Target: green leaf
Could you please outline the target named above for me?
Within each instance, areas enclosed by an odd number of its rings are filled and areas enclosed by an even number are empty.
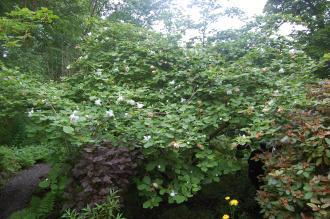
[[[308,200],[312,198],[313,196],[313,192],[308,192],[304,195],[304,199]]]
[[[48,188],[50,184],[50,181],[47,179],[43,180],[43,181],[39,183],[39,187],[42,188]]]
[[[74,128],[73,128],[70,126],[64,126],[63,129],[64,132],[68,134],[73,134],[74,132]]]
[[[186,197],[181,195],[176,195],[174,198],[175,201],[177,201],[175,202],[179,204],[185,201],[186,199]]]

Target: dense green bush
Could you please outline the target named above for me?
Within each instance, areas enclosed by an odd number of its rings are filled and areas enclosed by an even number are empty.
[[[5,146],[0,146],[0,185],[2,185],[7,178],[20,170],[24,168],[29,167],[36,163],[38,161],[45,161],[48,157],[50,152],[49,148],[43,145],[38,146],[26,146],[22,148],[9,147]]]
[[[295,50],[283,39],[270,39],[255,42],[256,47],[234,62],[225,62],[220,53],[203,49],[184,49],[154,33],[126,24],[105,23],[97,25],[86,37],[85,42],[80,46],[84,55],[68,67],[77,74],[65,78],[59,83],[39,84],[34,93],[25,100],[31,105],[27,109],[30,120],[28,128],[30,137],[44,141],[71,151],[77,146],[90,142],[96,142],[106,140],[112,142],[116,146],[127,146],[139,149],[145,158],[143,165],[145,172],[135,181],[141,194],[145,199],[144,207],[154,207],[165,198],[170,202],[180,203],[191,197],[200,189],[201,185],[220,180],[221,175],[239,170],[241,161],[234,158],[236,144],[254,143],[262,137],[265,141],[276,132],[283,121],[282,116],[276,116],[275,111],[288,112],[296,105],[304,105],[308,101],[305,90],[300,88],[312,79],[309,74],[316,65],[304,52]]]
[[[329,176],[330,156],[330,151],[329,147],[330,143],[329,120],[329,100],[328,98],[330,91],[329,81],[325,81],[318,85],[314,85],[310,87],[310,96],[313,100],[314,109],[308,110],[308,106],[305,106],[303,110],[297,110],[286,116],[291,123],[283,127],[279,140],[278,145],[280,145],[279,152],[275,153],[271,157],[268,153],[265,157],[267,173],[265,179],[266,184],[259,193],[258,198],[266,218],[287,217],[298,217],[303,215],[307,216],[311,215],[317,218],[328,218],[330,214],[330,194],[329,187],[330,180]]]
[[[93,17],[102,15],[102,9],[115,10],[112,19],[136,20],[127,14],[142,14],[137,24],[150,23],[159,16],[148,16],[171,1],[153,5],[147,0],[140,4],[133,1],[124,6],[117,3],[109,4],[104,1],[61,1],[1,3],[0,31],[0,144],[5,146],[0,146],[0,183],[10,175],[41,160],[49,158],[53,168],[47,179],[39,185],[49,192],[42,197],[33,197],[29,207],[16,215],[17,217],[46,218],[52,212],[57,215],[68,206],[63,206],[65,189],[72,174],[81,184],[75,185],[72,193],[86,191],[76,197],[83,199],[76,210],[68,211],[65,218],[96,218],[103,217],[118,206],[117,198],[108,200],[103,204],[108,189],[125,187],[130,183],[134,183],[140,195],[144,208],[153,208],[163,204],[181,204],[196,195],[204,187],[213,183],[226,183],[223,175],[234,174],[246,166],[246,159],[235,157],[237,145],[250,144],[253,151],[261,141],[279,146],[274,154],[265,153],[262,157],[266,163],[265,184],[257,195],[265,217],[296,217],[303,214],[312,214],[317,218],[328,217],[329,213],[329,118],[328,80],[319,86],[314,86],[318,81],[313,74],[317,70],[318,75],[327,76],[329,68],[328,46],[325,40],[329,34],[328,21],[328,3],[323,0],[315,2],[320,5],[320,11],[305,7],[305,1],[268,1],[267,11],[276,15],[257,18],[242,29],[218,32],[200,45],[190,45],[186,49],[174,36],[166,37],[146,29],[122,22],[115,23]],[[283,21],[305,22],[310,31],[289,40],[275,32]],[[188,211],[182,204],[172,212],[165,212],[165,216]],[[144,159],[136,160],[131,158],[129,153],[119,154],[123,151],[135,151]],[[33,8],[15,8],[12,12],[4,13],[15,5]],[[92,204],[82,212],[75,211],[88,203]],[[322,57],[319,64],[308,56]],[[42,6],[53,8],[62,18]],[[45,74],[58,80],[54,81],[45,79]],[[84,158],[77,163],[77,156],[82,153]],[[176,28],[187,29],[187,24],[181,24]],[[208,1],[194,1],[202,6]],[[250,151],[245,151],[243,157],[248,158]],[[164,22],[171,23],[171,18],[164,18]],[[114,162],[112,168],[106,169],[108,164]],[[203,215],[215,215],[210,210]],[[277,11],[279,4],[284,11]],[[95,195],[88,201],[89,194]],[[111,142],[105,146],[101,142]]]

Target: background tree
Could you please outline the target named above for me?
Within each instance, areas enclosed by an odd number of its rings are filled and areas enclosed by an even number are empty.
[[[330,52],[330,45],[329,41],[330,35],[330,2],[326,0],[272,0],[268,0],[264,10],[269,14],[279,14],[293,16],[295,19],[308,28],[308,31],[303,31],[299,32],[300,36],[301,42],[308,42],[307,50],[313,57],[319,58],[323,56],[323,54]]]

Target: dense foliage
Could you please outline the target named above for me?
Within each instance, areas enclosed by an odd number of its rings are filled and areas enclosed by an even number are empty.
[[[3,54],[0,64],[0,122],[0,144],[0,168],[6,177],[22,168],[44,159],[54,165],[49,177],[39,185],[49,191],[45,196],[34,198],[30,207],[17,215],[27,214],[31,217],[45,218],[51,213],[59,215],[69,206],[78,210],[68,210],[64,217],[71,218],[102,218],[102,214],[115,216],[120,208],[112,192],[108,197],[110,187],[125,190],[129,184],[134,184],[145,208],[153,208],[163,203],[180,204],[195,196],[204,186],[213,183],[222,183],[222,176],[244,170],[249,154],[262,142],[278,146],[275,153],[266,153],[261,157],[266,163],[265,184],[258,193],[258,200],[266,219],[278,216],[289,217],[308,213],[320,218],[327,218],[329,214],[329,128],[329,110],[328,81],[320,81],[313,73],[317,70],[327,71],[329,59],[328,49],[310,50],[319,29],[308,35],[308,45],[301,44],[301,39],[291,40],[277,34],[272,22],[273,17],[259,18],[240,30],[216,32],[212,37],[206,37],[207,23],[196,26],[202,34],[202,43],[184,47],[173,37],[166,37],[147,28],[155,21],[150,14],[162,11],[160,1],[144,1],[149,7],[136,6],[136,1],[101,6],[103,1],[75,1],[70,4],[50,3],[49,9],[39,7],[16,9],[0,18],[0,50]],[[252,150],[245,150],[243,159],[236,157],[236,146],[250,144]],[[81,13],[70,17],[60,10],[64,7],[75,7]],[[324,17],[324,28],[327,28],[328,8],[326,3],[321,13]],[[284,4],[282,13],[297,14]],[[270,11],[280,8],[269,1],[267,6]],[[48,50],[50,43],[56,48],[56,56]],[[61,44],[65,35],[70,42],[65,47]],[[101,15],[106,16],[106,10],[111,11],[107,19],[98,19]],[[81,22],[78,29],[69,29]],[[127,16],[134,10],[136,17]],[[164,7],[171,2],[163,1]],[[56,80],[48,79],[52,74]],[[63,205],[67,200],[71,205]],[[315,57],[314,52],[321,53]]]

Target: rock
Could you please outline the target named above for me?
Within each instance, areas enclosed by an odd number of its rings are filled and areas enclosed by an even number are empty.
[[[29,168],[22,171],[15,176],[11,179],[9,181],[0,192],[0,219],[5,219],[9,217],[13,213],[16,211],[21,210],[27,207],[31,198],[33,194],[36,190],[40,181],[46,177],[51,169],[50,165],[46,164],[37,164]]]

